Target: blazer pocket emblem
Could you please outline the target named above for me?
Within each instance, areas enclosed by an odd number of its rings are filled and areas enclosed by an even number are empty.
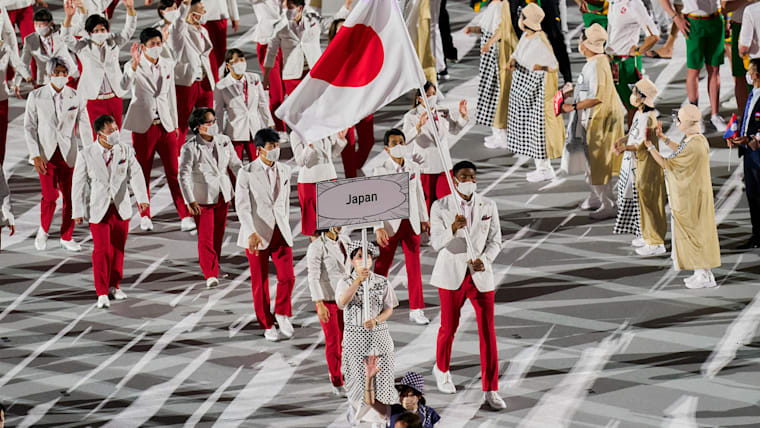
[[[481,221],[487,221],[491,219],[491,216],[483,216],[481,219]]]
[[[77,106],[73,106],[69,108],[68,111],[76,110],[78,108]]]
[[[414,180],[416,176],[413,172],[410,176],[410,181]]]
[[[118,165],[124,164],[126,161],[126,159],[123,159],[119,161]]]

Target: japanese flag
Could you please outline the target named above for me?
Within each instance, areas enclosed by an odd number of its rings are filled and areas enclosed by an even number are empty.
[[[274,113],[307,141],[315,141],[352,126],[408,91],[423,86],[425,79],[417,55],[411,44],[408,33],[396,0],[355,0],[353,8],[340,30],[306,77]]]

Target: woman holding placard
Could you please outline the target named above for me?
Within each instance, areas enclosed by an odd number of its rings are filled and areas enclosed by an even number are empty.
[[[380,370],[375,379],[376,388],[375,399],[388,405],[397,403],[398,395],[394,388],[394,346],[389,331],[387,321],[398,304],[398,300],[386,277],[371,273],[372,259],[377,256],[378,251],[374,245],[366,244],[369,257],[365,260],[361,242],[355,241],[349,244],[349,254],[352,269],[350,275],[338,283],[335,293],[338,308],[343,310],[344,324],[342,366],[348,398],[350,405],[349,414],[361,421],[370,408],[362,405],[364,397],[365,373],[364,358],[369,355],[378,355]],[[384,415],[368,415],[367,420],[384,421]]]

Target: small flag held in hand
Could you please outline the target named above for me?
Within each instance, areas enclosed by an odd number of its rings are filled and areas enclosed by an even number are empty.
[[[735,112],[731,117],[729,122],[728,122],[726,130],[723,136],[724,139],[737,138],[739,133],[738,130],[737,116]]]

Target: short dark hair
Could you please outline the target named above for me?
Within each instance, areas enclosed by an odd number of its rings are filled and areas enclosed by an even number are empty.
[[[404,422],[407,428],[422,428],[422,420],[418,414],[409,412],[405,412],[397,417],[396,422]]]
[[[163,11],[175,5],[176,4],[174,0],[160,0],[157,7],[157,11],[159,16],[163,19]]]
[[[93,125],[94,131],[97,133],[103,131],[107,125],[113,123],[117,123],[113,116],[109,115],[102,115],[95,119]]]
[[[305,0],[287,0],[287,3],[292,4],[297,7],[301,6],[304,7],[305,7]]]
[[[205,122],[207,113],[212,113],[216,118],[216,113],[212,108],[206,107],[202,107],[198,108],[195,108],[191,113],[188,120],[188,125],[192,132],[196,134],[198,133],[198,127]]]
[[[453,166],[452,171],[454,176],[456,176],[459,171],[463,169],[468,169],[468,168],[472,169],[477,172],[477,168],[475,164],[470,161],[464,160],[459,162],[458,162]]]
[[[157,29],[152,27],[149,27],[142,30],[140,34],[140,43],[144,45],[152,39],[158,37],[163,42],[163,36],[161,32]]]
[[[33,21],[47,22],[51,22],[53,21],[53,17],[51,13],[48,9],[44,8],[36,11],[33,16]]]
[[[202,2],[202,0],[191,0],[191,6],[193,6],[194,5]]]
[[[88,17],[85,22],[85,29],[87,33],[92,33],[98,25],[103,25],[106,29],[110,31],[110,24],[108,20],[104,17],[97,14],[93,14]]]
[[[254,142],[256,147],[264,147],[268,143],[272,143],[279,142],[280,138],[278,132],[273,129],[269,128],[263,128],[256,132],[254,138]]]
[[[345,23],[345,19],[340,18],[332,21],[329,28],[328,35],[328,43],[333,40],[337,33],[339,29],[339,24]]]
[[[418,97],[426,97],[427,92],[431,87],[435,87],[435,85],[431,82],[430,81],[426,81],[423,87],[424,92],[425,90],[425,95],[422,95],[422,94],[418,88],[416,91],[416,95],[414,99],[414,106],[416,106],[420,104],[417,100]]]
[[[69,70],[69,63],[62,57],[58,56],[52,56],[48,61],[46,65],[46,70],[45,70],[48,75],[52,75],[55,71],[58,66],[62,66],[66,68],[68,74]]]
[[[406,139],[404,133],[400,130],[396,128],[391,128],[385,132],[383,139],[384,144],[386,147],[389,143],[389,138],[392,136],[401,136],[403,139],[406,143]]]
[[[235,58],[235,56],[245,58],[245,55],[243,51],[237,48],[232,48],[228,50],[227,51],[225,55],[225,63],[227,63]]]

